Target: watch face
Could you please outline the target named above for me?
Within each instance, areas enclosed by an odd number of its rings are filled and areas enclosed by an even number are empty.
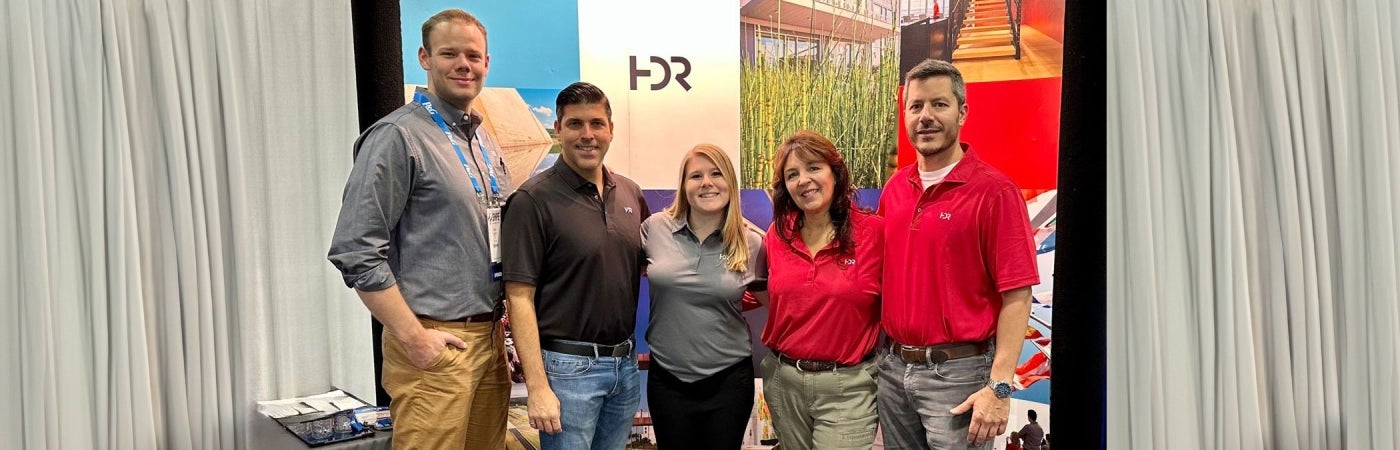
[[[1000,381],[993,384],[992,387],[995,395],[999,398],[1005,398],[1009,397],[1012,393],[1012,388],[1010,384],[1004,381]]]

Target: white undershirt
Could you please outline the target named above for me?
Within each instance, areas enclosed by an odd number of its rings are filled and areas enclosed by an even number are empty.
[[[958,164],[955,162],[941,169],[930,171],[926,171],[920,170],[919,172],[922,182],[922,186],[925,190],[932,186],[941,182],[953,169]]]

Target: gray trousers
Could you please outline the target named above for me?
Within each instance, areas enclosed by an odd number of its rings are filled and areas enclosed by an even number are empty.
[[[985,354],[947,361],[941,364],[907,364],[903,359],[884,350],[879,358],[878,397],[879,417],[885,449],[905,449],[936,450],[970,449],[991,450],[993,442],[975,447],[968,445],[968,433],[973,411],[958,415],[948,412],[988,384],[995,348]]]
[[[805,372],[779,361],[771,352],[761,363],[760,371],[764,380],[763,391],[771,413],[774,427],[783,450],[867,450],[872,447],[878,422],[876,412],[876,366],[873,360],[850,367],[824,372]]]

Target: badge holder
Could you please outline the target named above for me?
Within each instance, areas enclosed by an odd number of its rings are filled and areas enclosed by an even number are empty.
[[[498,202],[493,201],[487,207],[486,211],[488,226],[488,238],[490,250],[491,265],[490,269],[491,273],[491,280],[495,282],[499,282],[503,280],[503,270],[501,254],[501,237],[502,209]]]

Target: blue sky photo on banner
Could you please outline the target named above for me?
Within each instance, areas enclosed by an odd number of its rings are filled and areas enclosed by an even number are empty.
[[[953,10],[972,7],[952,0],[742,0],[738,2],[573,0],[508,2],[403,0],[401,4],[405,102],[427,79],[416,59],[423,21],[442,9],[461,8],[477,16],[487,27],[490,67],[483,92],[474,106],[485,118],[485,125],[501,144],[516,184],[557,161],[559,148],[554,136],[555,95],[569,83],[584,80],[600,86],[610,98],[616,129],[605,164],[640,184],[654,213],[671,203],[682,155],[698,143],[719,145],[738,165],[745,217],[764,229],[771,223],[771,203],[763,187],[770,183],[772,148],[792,131],[811,128],[833,139],[850,165],[862,205],[874,208],[882,185],[896,167],[913,162],[908,149],[901,149],[901,65],[945,51],[904,41],[947,26]],[[1020,429],[1026,408],[1040,411],[1040,424],[1049,431],[1049,381],[1055,210],[1055,174],[1063,0],[1022,0],[1025,11],[1007,27],[1017,29],[1016,56],[1000,53],[1001,44],[969,44],[945,49],[968,80],[968,102],[975,106],[962,139],[975,145],[984,158],[1009,174],[1023,189],[1036,237],[1042,283],[1033,289],[1035,303],[1017,373],[1025,389],[1014,394],[1009,430]],[[518,386],[510,424],[513,434],[538,444],[524,414],[524,386]],[[760,401],[746,443],[756,444],[773,437]],[[649,303],[645,278],[638,310],[638,350],[644,353]],[[767,313],[760,309],[748,312],[756,359],[768,353],[757,340]],[[634,448],[646,448],[650,438],[644,394]],[[1001,449],[1007,439],[999,437],[994,448]]]

